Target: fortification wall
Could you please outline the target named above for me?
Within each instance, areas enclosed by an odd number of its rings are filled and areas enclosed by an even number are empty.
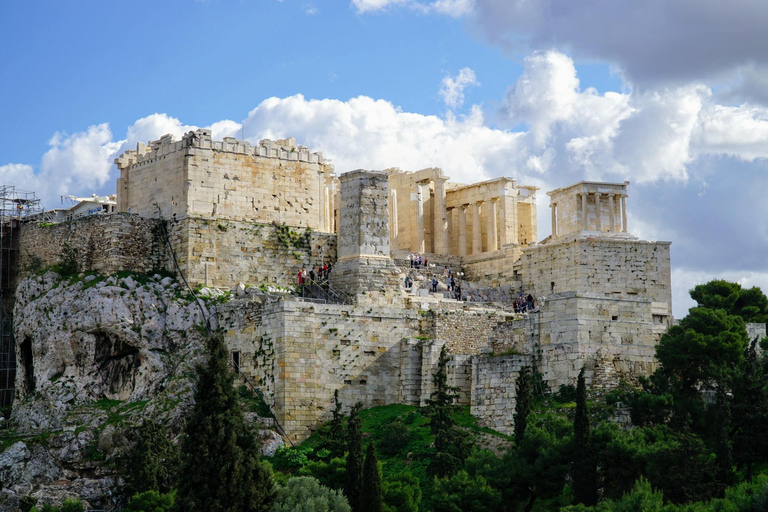
[[[253,286],[264,284],[286,287],[296,284],[298,270],[307,269],[336,261],[336,234],[320,233],[307,228],[293,228],[276,225],[223,220],[209,220],[202,218],[188,217],[169,224],[169,232],[179,265],[192,286],[199,284],[229,289],[242,282]]]
[[[477,354],[481,348],[487,348],[490,334],[499,323],[505,321],[505,317],[499,314],[494,310],[485,310],[473,309],[469,310],[457,309],[443,309],[434,312],[434,321],[435,325],[434,334],[435,339],[445,343],[449,352],[453,355],[461,354],[466,355]]]
[[[666,304],[667,315],[671,315],[670,242],[653,242],[600,237],[585,237],[567,241],[548,243],[524,249],[521,260],[521,270],[522,286],[526,294],[531,293],[538,298],[569,291],[627,298],[647,298],[654,302]]]
[[[21,224],[19,246],[19,261],[20,277],[31,271],[60,263],[64,245],[67,244],[76,251],[77,261],[80,269],[84,271],[94,271],[104,274],[110,274],[122,270],[149,273],[166,267],[168,259],[158,220],[142,218],[134,215],[122,214],[111,214],[85,217],[71,222],[49,225],[28,222]]]
[[[471,358],[471,414],[479,419],[479,424],[509,435],[513,434],[514,416],[516,401],[516,382],[521,368],[532,364],[531,356],[511,355],[490,357],[486,356],[475,356]]]
[[[504,245],[500,250],[492,252],[466,256],[463,260],[463,267],[466,274],[466,278],[472,281],[493,286],[509,285],[515,287],[521,284],[519,276],[519,267],[516,263],[522,255],[522,249],[519,245]]]
[[[325,163],[321,153],[313,153],[289,139],[278,141],[263,140],[256,146],[231,138],[213,142],[207,130],[199,130],[185,135],[180,142],[168,135],[147,145],[139,144],[136,150],[127,152],[115,160],[122,174],[118,182],[118,209],[148,217],[156,214],[158,205],[166,218],[182,218],[188,215],[266,223],[274,222],[326,232],[334,232],[333,217],[333,166]]]

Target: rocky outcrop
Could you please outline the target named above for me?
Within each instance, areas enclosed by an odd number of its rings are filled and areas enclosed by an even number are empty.
[[[46,502],[59,502],[65,498],[77,496],[93,507],[110,509],[110,493],[115,485],[115,475],[109,464],[127,444],[122,432],[128,426],[148,419],[166,424],[171,430],[179,431],[193,398],[195,365],[202,360],[204,351],[203,314],[206,308],[169,278],[125,274],[106,277],[90,275],[65,280],[53,272],[24,279],[17,288],[14,327],[17,344],[17,396],[10,422],[10,430],[20,439],[0,454],[1,509],[14,510],[18,496],[33,495]]]

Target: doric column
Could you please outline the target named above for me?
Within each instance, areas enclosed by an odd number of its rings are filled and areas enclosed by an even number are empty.
[[[446,196],[445,182],[449,179],[445,177],[433,177],[434,187],[433,222],[433,228],[434,252],[440,254],[448,254],[447,241]]]
[[[390,230],[392,242],[392,246],[396,249],[399,249],[398,236],[399,238],[398,221],[397,198],[397,189],[390,189],[390,206],[389,210],[390,212]]]
[[[458,252],[458,256],[467,256],[467,236],[466,213],[468,205],[464,204],[459,207],[459,217]]]
[[[582,218],[582,229],[586,231],[588,228],[588,214],[587,203],[588,195],[586,192],[582,192],[581,196]]]
[[[622,221],[622,232],[626,233],[627,232],[628,232],[627,226],[627,222],[626,199],[627,195],[622,195],[621,199]]]
[[[611,232],[615,231],[615,220],[614,209],[615,205],[614,198],[614,194],[609,194],[608,198],[609,210],[609,231]]]
[[[498,199],[493,197],[490,201],[486,201],[485,204],[488,208],[487,221],[487,250],[490,252],[498,249],[497,242],[497,221],[496,217],[497,203]]]
[[[498,217],[500,220],[500,228],[499,249],[510,242],[509,241],[507,230],[508,225],[506,215],[506,203],[507,199],[506,194],[500,198],[500,199],[497,203],[498,213]]]
[[[596,191],[595,196],[595,200],[596,222],[596,229],[598,232],[602,231],[601,215],[600,206],[600,201],[601,193]]]
[[[446,208],[446,235],[445,242],[446,254],[453,254],[451,244],[452,239],[453,241],[453,215],[454,207],[449,207],[451,208]]]
[[[556,215],[557,203],[552,203],[550,204],[551,210],[551,228],[552,236],[553,238],[557,237],[557,220]]]
[[[415,183],[415,192],[411,194],[414,205],[414,222],[412,227],[411,246],[411,250],[420,253],[424,253],[424,217],[423,200],[422,185],[419,183]]]
[[[482,252],[481,226],[480,211],[480,207],[481,201],[477,201],[479,202],[474,203],[473,220],[473,231],[472,250],[472,254],[478,254]]]

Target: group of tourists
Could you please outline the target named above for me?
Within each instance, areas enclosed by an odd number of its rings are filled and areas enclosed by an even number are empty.
[[[513,306],[515,313],[525,313],[533,310],[535,306],[534,305],[534,300],[531,294],[526,295],[521,291],[519,295],[515,300]]]
[[[313,267],[312,266],[308,272],[304,269],[299,270],[297,276],[297,283],[301,286],[305,285],[325,282],[329,279],[332,267],[333,266],[329,263],[322,266]]]
[[[412,253],[409,255],[410,267],[411,268],[419,269],[423,265],[424,268],[428,268],[428,260],[426,257],[422,257],[422,255]]]

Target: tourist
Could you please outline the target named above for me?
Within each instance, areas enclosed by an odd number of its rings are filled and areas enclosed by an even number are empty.
[[[450,290],[453,291],[455,290],[456,285],[455,280],[453,276],[451,276],[450,279]]]
[[[310,284],[314,283],[315,279],[315,274],[314,267],[312,267],[309,272],[309,282]]]
[[[460,284],[456,286],[454,292],[454,296],[456,300],[461,300],[462,291],[461,290]]]
[[[437,292],[438,285],[438,281],[436,277],[436,276],[433,275],[432,280],[432,291],[433,293]]]
[[[529,293],[527,297],[527,303],[526,305],[528,310],[531,311],[534,309],[534,301],[533,296]]]
[[[414,264],[415,256],[413,253],[410,253],[409,258],[410,268],[414,268]]]

